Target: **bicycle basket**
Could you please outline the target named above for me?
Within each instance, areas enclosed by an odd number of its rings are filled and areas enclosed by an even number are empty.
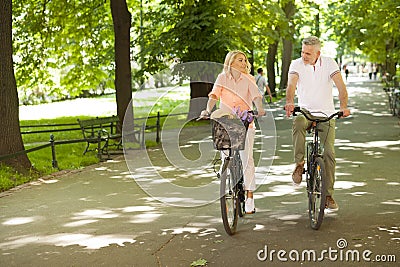
[[[226,116],[222,116],[224,117],[213,119],[211,120],[212,124],[212,135],[214,147],[216,150],[235,149],[239,150],[243,150],[245,146],[246,135],[247,131],[247,127],[238,119],[231,119]]]

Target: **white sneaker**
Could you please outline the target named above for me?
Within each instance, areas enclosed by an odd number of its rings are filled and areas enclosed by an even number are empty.
[[[255,213],[255,209],[254,198],[247,198],[245,204],[245,213],[247,214],[251,214]]]

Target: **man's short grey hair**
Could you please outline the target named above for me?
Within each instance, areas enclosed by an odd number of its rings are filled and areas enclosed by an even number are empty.
[[[309,36],[311,37],[304,38],[302,42],[303,45],[308,45],[321,47],[321,42],[318,37],[314,36]]]

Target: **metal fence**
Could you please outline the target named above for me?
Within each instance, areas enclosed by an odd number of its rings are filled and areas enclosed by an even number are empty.
[[[52,168],[58,168],[58,164],[56,154],[56,145],[72,144],[73,143],[87,142],[87,139],[59,140],[55,140],[53,133],[55,132],[68,131],[81,130],[78,123],[71,123],[67,124],[59,124],[37,125],[25,125],[20,128],[33,128],[56,127],[72,127],[68,128],[45,130],[21,131],[21,134],[51,133],[49,142],[29,149],[26,149],[12,154],[4,155],[0,155],[0,161],[2,161],[20,156],[21,155],[49,147],[51,147],[52,155]],[[179,113],[175,114],[161,115],[159,111],[156,116],[150,116],[146,118],[135,118],[135,122],[136,121],[151,119],[156,118],[156,122],[155,125],[145,125],[145,130],[156,129],[156,142],[159,143],[160,141],[160,136],[161,118],[169,116],[174,116],[187,115],[187,113]],[[101,155],[98,155],[98,156],[101,161]],[[102,153],[99,150],[98,153]],[[145,133],[145,131],[142,132]]]

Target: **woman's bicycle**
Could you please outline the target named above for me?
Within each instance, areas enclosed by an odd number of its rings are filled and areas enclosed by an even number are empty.
[[[216,176],[220,179],[220,203],[222,220],[226,232],[230,235],[235,234],[239,217],[243,217],[245,210],[245,195],[242,162],[239,151],[244,149],[248,124],[243,124],[241,120],[223,117],[216,119],[212,119],[212,136],[215,149],[221,151],[222,166]],[[254,114],[257,112],[253,111],[250,113]]]
[[[293,114],[294,117],[298,112],[304,115],[306,119],[312,122],[311,126],[308,132],[312,134],[312,140],[307,142],[307,154],[306,169],[302,171],[306,173],[306,177],[308,201],[308,209],[310,224],[313,229],[318,230],[321,225],[323,220],[326,201],[326,183],[325,168],[319,136],[318,123],[327,122],[335,117],[339,117],[343,116],[343,112],[338,112],[326,118],[311,118],[308,113],[304,112],[300,107],[295,107]]]

